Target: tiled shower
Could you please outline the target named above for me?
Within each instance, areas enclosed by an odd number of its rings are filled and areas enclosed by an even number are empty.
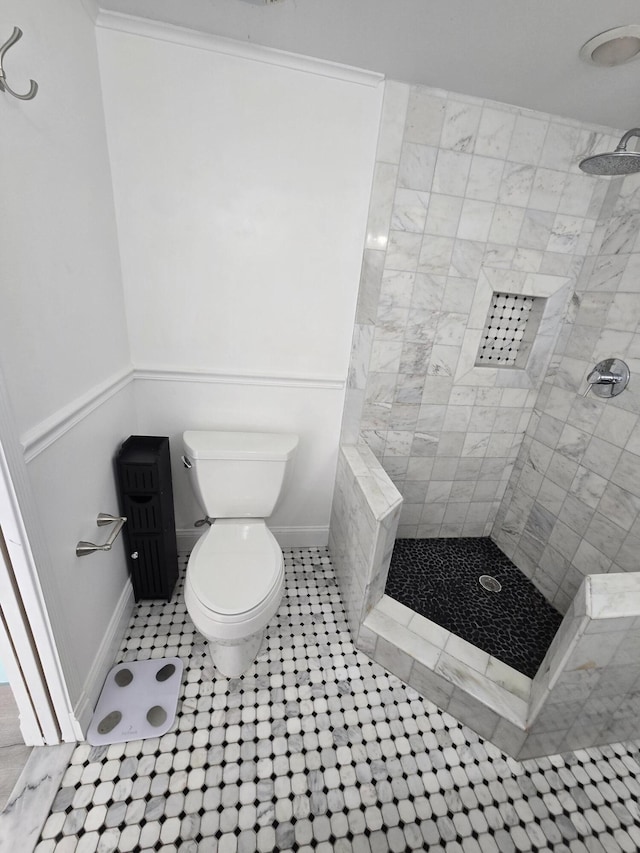
[[[577,163],[592,152],[610,150],[620,134],[614,131],[450,93],[392,83],[387,86],[364,255],[342,442],[372,451],[402,497],[397,536],[403,538],[490,537],[561,613],[566,614],[586,575],[636,571],[640,500],[640,399],[637,382],[640,306],[639,264],[640,186],[637,176],[614,180],[583,175]],[[534,300],[537,327],[534,334],[509,334],[524,341],[526,358],[515,356],[515,364],[490,363],[479,357],[495,300]],[[622,395],[607,401],[585,393],[587,374],[602,358],[622,358],[631,368],[631,382]],[[386,490],[387,512],[372,523],[382,525],[385,555],[359,582],[363,592],[360,625],[382,596],[391,545],[388,541],[389,519],[399,510],[391,492]],[[350,477],[364,465],[369,480],[376,466],[346,454],[336,498],[355,508]],[[337,534],[331,540],[339,578],[344,578],[344,543]],[[388,634],[384,642],[411,647],[415,634],[395,643]],[[375,642],[364,628],[361,647]],[[443,687],[432,678],[431,691]]]

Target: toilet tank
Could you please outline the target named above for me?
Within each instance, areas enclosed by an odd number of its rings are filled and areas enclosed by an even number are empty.
[[[206,515],[212,518],[268,518],[273,512],[281,492],[287,466],[298,445],[298,437],[292,434],[209,431],[190,430],[183,433],[184,453],[192,466],[190,473],[195,493]]]

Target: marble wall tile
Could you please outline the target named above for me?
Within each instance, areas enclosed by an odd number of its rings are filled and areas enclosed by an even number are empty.
[[[461,239],[485,242],[488,240],[493,218],[495,207],[493,203],[485,201],[481,201],[471,198],[465,198],[462,207],[457,235]]]
[[[577,498],[568,493],[559,514],[558,519],[563,522],[576,533],[580,536],[583,536],[593,516],[593,510],[588,507]]]
[[[398,169],[395,165],[384,163],[377,163],[375,169],[366,235],[365,248],[370,249],[386,250],[387,245],[388,233],[390,225]]]
[[[588,506],[595,509],[598,505],[607,485],[607,480],[599,475],[580,465],[579,465],[575,476],[570,488],[572,493],[580,500]]]
[[[401,650],[395,645],[382,637],[378,637],[376,644],[376,649],[375,653],[377,662],[404,681],[408,681],[413,661],[409,655]]]
[[[548,478],[543,478],[539,489],[536,496],[537,502],[555,516],[560,512],[563,503],[566,496],[566,490],[556,484]]]
[[[626,531],[630,530],[637,521],[640,511],[640,498],[611,483],[608,482],[597,509],[608,519],[615,523],[616,527]]]
[[[458,151],[473,152],[475,145],[482,111],[480,106],[451,98],[447,102],[443,128],[440,143],[442,148]]]
[[[427,235],[455,237],[458,231],[463,202],[462,198],[433,192],[431,196],[424,230]]]
[[[384,263],[384,253],[380,251],[375,251],[364,249],[356,313],[356,324],[375,324],[379,294],[382,278]]]
[[[404,128],[404,137],[407,142],[423,144],[435,147],[439,145],[447,106],[447,99],[421,86],[413,86],[410,90],[406,115],[406,124]],[[382,127],[385,124],[383,116]]]
[[[518,111],[511,111],[507,109],[500,109],[489,106],[485,106],[482,112],[474,153],[499,158],[506,158],[510,145],[515,126]]]
[[[395,403],[406,404],[420,406],[422,395],[422,377],[419,375],[402,374],[402,379],[396,386],[394,400]]]
[[[569,489],[578,469],[578,463],[571,460],[559,453],[553,453],[553,461],[547,472],[547,478],[561,488],[566,493]],[[581,459],[586,466],[584,455]]]
[[[601,252],[608,254],[612,254],[630,252],[634,250],[634,245],[637,238],[640,219],[637,214],[631,213],[627,211],[616,211],[610,218],[605,231],[601,246]]]
[[[573,399],[569,398],[570,408],[567,417],[567,422],[571,425],[588,432],[589,434],[593,434],[597,429],[598,424],[605,411],[599,399],[593,396],[588,397],[580,396]]]
[[[557,452],[563,455],[574,462],[580,463],[591,436],[587,432],[567,424],[563,428],[556,446]]]
[[[374,327],[369,325],[356,325],[354,329],[354,335],[352,345],[352,357],[350,362],[348,384],[351,389],[365,390],[367,384],[368,370],[373,343]]]
[[[576,325],[570,330],[570,332],[565,350],[565,355],[575,358],[585,360],[589,359],[599,338],[600,333],[600,329],[596,327],[592,327]]]
[[[563,191],[558,209],[560,213],[564,213],[583,217],[587,217],[589,213],[592,199],[594,194],[594,186],[592,182],[584,181],[582,175],[567,174],[565,180]]]
[[[433,192],[448,195],[464,197],[472,159],[470,154],[439,148],[437,155],[437,160],[433,177]]]
[[[472,158],[466,190],[466,198],[489,202],[497,202],[500,184],[505,165],[504,160],[476,155]]]
[[[612,482],[636,496],[640,496],[640,457],[627,451],[623,451],[617,464],[611,476]]]
[[[569,561],[573,559],[581,541],[581,536],[561,521],[557,520],[549,537],[549,543],[558,553]]]
[[[571,216],[564,214],[558,214],[554,220],[549,241],[547,245],[547,251],[563,254],[572,254],[582,249],[583,254],[587,249],[587,247],[582,247],[580,241],[588,232],[588,224],[580,217]]]
[[[578,141],[579,129],[580,128],[552,121],[548,130],[539,162],[546,167],[568,171],[573,164],[575,147]]]
[[[396,192],[391,217],[391,229],[402,230],[423,234],[429,206],[429,193],[416,190],[399,188]]]
[[[604,327],[607,315],[614,296],[610,293],[594,291],[581,294],[579,310],[576,319],[576,323],[588,326],[594,326],[600,329]]]
[[[363,439],[370,443],[396,479],[457,484],[429,511],[428,497],[417,521],[449,535],[487,514],[510,521],[505,538],[535,576],[534,558],[545,559],[537,578],[555,596],[567,596],[587,566],[605,571],[619,552],[622,565],[631,565],[632,539],[640,539],[637,504],[640,497],[640,430],[636,430],[640,399],[631,389],[614,403],[580,397],[587,372],[599,358],[616,353],[640,367],[640,333],[636,332],[640,293],[637,182],[588,179],[577,171],[576,162],[608,141],[607,133],[572,122],[421,87],[387,84],[358,313],[360,325],[374,327],[373,340],[364,332],[356,339],[350,380],[349,419],[351,437],[360,412]],[[518,371],[476,370],[475,351],[488,309],[476,297],[496,289],[524,288],[522,273],[563,276],[567,290],[558,295],[532,350],[528,387],[519,384]],[[476,402],[477,392],[520,393],[519,399]],[[488,509],[500,496],[495,484],[503,480],[510,511]],[[557,350],[549,362],[540,357],[540,342],[557,338]],[[423,485],[409,489],[412,509],[404,514],[416,519]],[[530,453],[525,433],[537,444],[526,470],[517,453]],[[481,464],[492,460],[502,467],[500,475],[487,475]],[[506,479],[513,469],[513,487],[507,490]],[[492,485],[485,490],[478,488],[487,476]],[[566,302],[571,287],[576,289],[576,299]],[[581,549],[575,539],[588,535]],[[525,287],[538,287],[533,277]]]
[[[638,419],[636,414],[618,408],[603,406],[601,414],[598,423],[594,430],[594,435],[615,445],[622,448],[626,446],[636,426]],[[633,452],[632,448],[628,447],[631,452]]]
[[[498,194],[498,202],[505,205],[512,205],[524,208],[528,206],[535,175],[535,167],[532,165],[513,163],[506,161]]]
[[[464,239],[457,238],[454,243],[449,273],[452,276],[466,279],[473,278],[477,279],[481,271],[484,257],[485,244],[478,240]]]
[[[619,289],[624,292],[632,292],[636,293],[640,291],[640,256],[637,252],[633,254],[625,256],[625,260],[624,269],[618,283]]]
[[[455,689],[453,685],[444,678],[438,675],[419,661],[414,661],[408,681],[418,692],[427,697],[445,712],[448,708],[451,697]]]
[[[387,268],[393,270],[416,271],[419,254],[422,243],[422,234],[411,233],[404,231],[389,231],[388,238],[386,264]]]
[[[381,467],[370,448],[342,445],[339,456],[330,529],[330,548],[350,624],[355,627],[355,635],[364,617],[365,608],[373,606],[371,589],[378,590],[378,597],[382,596],[399,516],[401,496],[386,475],[380,476]]]
[[[529,201],[530,206],[538,210],[551,211],[557,211],[564,191],[566,178],[566,173],[543,168],[537,168],[535,172],[531,195]]]
[[[555,218],[555,213],[527,208],[525,212],[519,239],[519,243],[524,248],[540,250],[546,250],[551,236]]]
[[[417,268],[419,272],[436,276],[447,276],[450,269],[454,246],[455,241],[453,237],[440,237],[429,235],[423,241],[418,259]]]
[[[574,558],[575,564],[584,575],[604,573],[608,572],[611,568],[612,560],[585,539],[580,544],[577,550]]]
[[[506,204],[499,204],[495,206],[491,226],[488,234],[488,238],[491,242],[516,247],[518,242],[524,219],[525,212],[525,208]]]
[[[610,442],[596,437],[592,437],[582,458],[582,464],[586,467],[609,480],[621,454],[621,450]]]
[[[403,143],[398,172],[398,187],[428,192],[432,190],[433,176],[436,163],[437,151],[436,147],[407,142]]]
[[[615,293],[618,289],[627,290],[622,281],[623,276],[632,256],[628,255],[603,255],[595,258],[593,268],[589,280],[589,289],[596,291],[610,291]]]
[[[378,373],[394,375],[399,372],[400,361],[402,350],[402,341],[374,339],[372,347],[369,367],[370,373]]]
[[[434,357],[434,352],[436,345],[431,342],[417,342],[405,339],[403,346],[400,363],[400,378],[405,375],[409,375],[414,376],[419,374],[424,376],[428,368],[429,363]]]
[[[383,162],[397,164],[399,163],[408,110],[411,110],[411,91],[408,85],[394,81],[386,81],[377,151],[377,160]],[[429,140],[422,138],[414,138],[408,141],[429,143]],[[438,144],[436,140],[433,144]]]
[[[539,162],[549,125],[548,119],[544,117],[535,117],[528,115],[518,115],[515,124],[508,152],[507,159],[516,163],[531,164],[535,166]]]

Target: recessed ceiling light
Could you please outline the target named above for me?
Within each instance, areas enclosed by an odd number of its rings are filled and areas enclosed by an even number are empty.
[[[640,56],[640,25],[636,23],[608,30],[592,38],[583,45],[579,52],[580,58],[589,63],[604,67],[610,67],[620,65],[637,58]]]

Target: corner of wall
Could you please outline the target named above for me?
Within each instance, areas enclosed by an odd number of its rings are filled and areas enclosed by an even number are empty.
[[[89,725],[104,682],[108,673],[113,666],[124,635],[134,609],[134,597],[133,588],[129,579],[127,579],[95,657],[92,665],[84,684],[79,698],[74,707],[74,713],[84,736]]]

